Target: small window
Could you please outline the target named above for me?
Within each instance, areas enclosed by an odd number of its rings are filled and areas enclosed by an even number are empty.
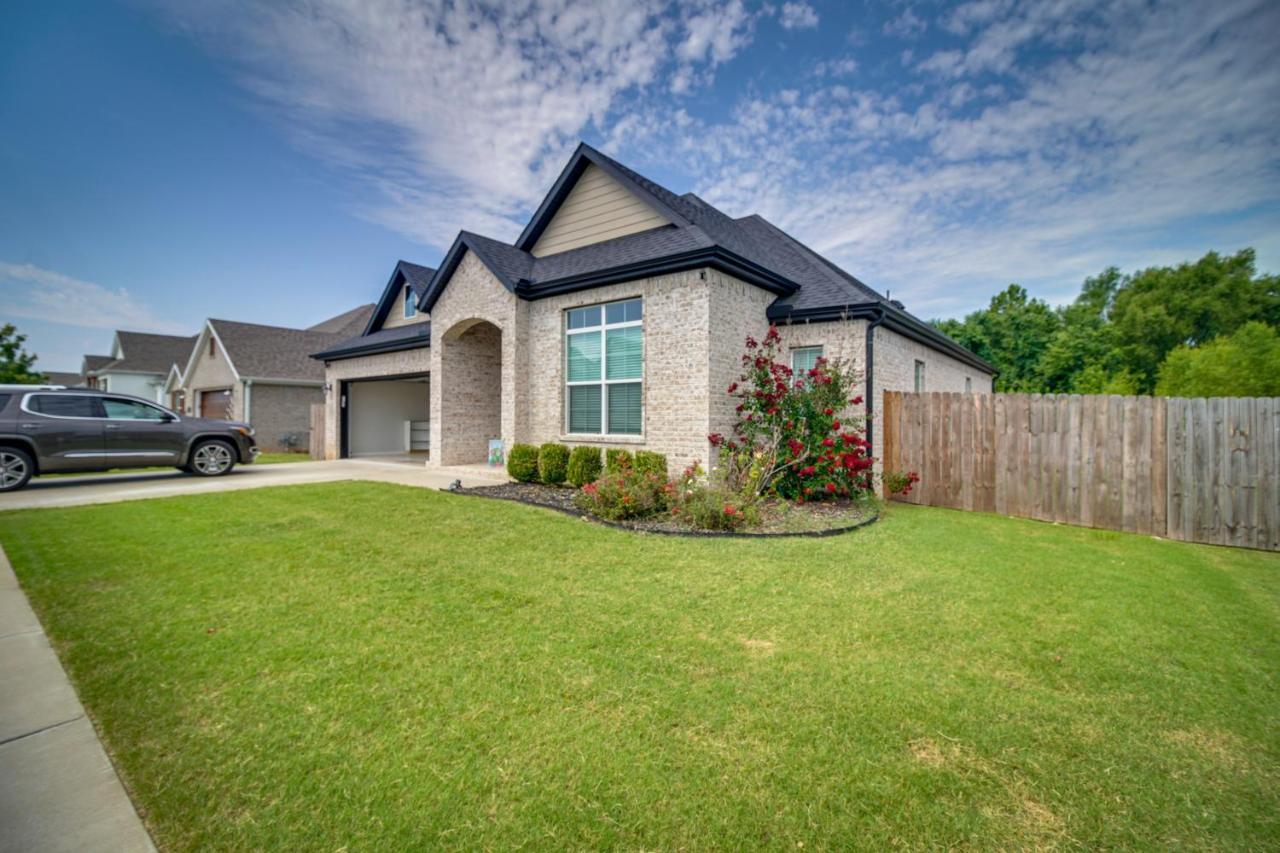
[[[68,395],[36,394],[28,397],[27,406],[31,411],[48,416],[74,418],[97,418],[102,417],[97,398],[83,395]]]
[[[972,381],[971,377],[965,377],[965,394],[972,393]]]
[[[415,317],[417,312],[416,303],[412,289],[407,286],[404,288],[403,301],[403,317],[407,319]]]
[[[136,401],[114,398],[104,398],[102,402],[106,417],[110,419],[140,420],[151,421],[164,421],[167,417],[166,413],[157,407]]]
[[[823,357],[823,347],[819,346],[795,348],[791,352],[791,365],[794,376],[798,378],[804,376],[810,370],[814,368],[818,360]]]
[[[208,341],[208,357],[211,358],[215,357],[216,351],[216,343],[214,337],[210,334]]]
[[[914,388],[915,392],[920,393],[925,391],[925,363],[917,359],[914,363],[915,367],[914,372]]]

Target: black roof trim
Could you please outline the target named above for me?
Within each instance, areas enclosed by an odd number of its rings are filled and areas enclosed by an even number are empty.
[[[767,316],[771,322],[780,324],[806,322],[831,322],[852,319],[872,319],[883,316],[882,325],[903,336],[941,352],[992,376],[999,374],[997,368],[985,360],[974,354],[938,330],[883,302],[854,304],[837,308],[823,308],[790,311],[787,306],[775,304],[768,309]]]
[[[747,282],[779,295],[789,295],[798,289],[796,284],[758,265],[720,247],[709,247],[653,260],[630,264],[596,272],[535,284],[523,281],[516,284],[515,293],[520,297],[531,300],[647,277],[705,267],[710,267],[735,276]]]
[[[516,248],[526,252],[531,250],[589,163],[594,164],[668,218],[674,224],[684,226],[691,224],[686,217],[635,180],[613,160],[585,143],[581,141],[569,161],[521,234],[514,244]]]
[[[401,288],[407,284],[417,292],[417,288],[414,289],[406,270],[407,261],[399,260],[364,330],[361,335],[369,335],[384,323],[395,301],[392,297],[399,294]],[[428,270],[435,272],[426,267],[421,268]]]
[[[325,350],[309,355],[313,359],[327,361],[335,361],[362,356],[430,347],[429,321],[421,324],[425,327],[426,334],[387,340],[376,340],[369,343],[361,343],[359,337],[352,342],[344,342]]]

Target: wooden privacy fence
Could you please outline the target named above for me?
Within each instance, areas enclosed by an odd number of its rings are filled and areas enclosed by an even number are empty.
[[[1280,550],[1280,398],[1163,398],[1124,396],[926,393],[884,392],[882,464],[887,471],[916,471],[922,480],[904,500],[913,503],[981,511],[1214,544]]]
[[[309,440],[309,450],[310,458],[314,460],[322,460],[324,456],[325,426],[325,404],[311,404],[310,411]]]

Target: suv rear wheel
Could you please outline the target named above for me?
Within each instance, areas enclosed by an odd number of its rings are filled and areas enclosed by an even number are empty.
[[[26,451],[11,447],[0,447],[0,492],[15,491],[26,485],[34,472],[34,463],[32,457]]]
[[[219,440],[207,440],[201,442],[193,449],[187,469],[196,475],[209,477],[225,475],[231,471],[236,461],[236,451],[229,443]]]

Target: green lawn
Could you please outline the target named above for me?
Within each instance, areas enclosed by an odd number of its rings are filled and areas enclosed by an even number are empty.
[[[895,504],[880,523],[844,537],[763,541],[666,538],[610,530],[538,509],[383,484],[344,482],[0,515],[0,539],[163,849],[495,849],[524,848],[739,849],[1113,847],[1259,849],[1280,846],[1280,556]]]
[[[161,471],[171,471],[175,470],[173,466],[151,466],[140,468],[120,468],[97,471],[41,475],[45,477],[78,477],[105,474],[132,474]],[[288,452],[278,452],[274,453],[261,453],[252,464],[272,464],[302,462],[311,461],[308,453]]]

